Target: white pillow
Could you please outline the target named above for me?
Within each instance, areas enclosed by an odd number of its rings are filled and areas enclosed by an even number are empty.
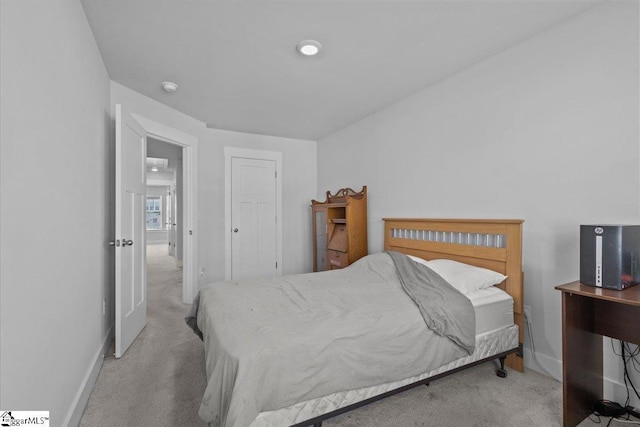
[[[478,290],[491,287],[504,281],[508,277],[494,271],[447,259],[435,259],[437,260],[426,261],[426,265],[437,273],[463,294],[467,295]]]
[[[407,255],[409,258],[418,263],[428,266],[429,262],[430,261],[425,260],[425,259],[410,255]]]

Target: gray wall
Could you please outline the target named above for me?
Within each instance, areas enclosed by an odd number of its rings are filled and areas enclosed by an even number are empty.
[[[310,200],[316,196],[316,142],[212,129],[208,129],[204,123],[112,81],[111,86],[111,100],[113,105],[120,103],[133,113],[174,128],[198,138],[198,270],[204,268],[204,275],[199,278],[199,284],[225,279],[225,256],[224,221],[225,217],[224,180],[224,146],[283,152],[283,274],[293,274],[311,271],[312,258]]]
[[[113,231],[111,193],[113,155],[110,128],[109,79],[81,5],[77,0],[40,1],[2,0],[0,4],[0,90],[2,94],[0,108],[1,169],[0,258],[0,408],[20,410],[50,410],[52,425],[75,424],[79,416],[87,396],[81,394],[85,384],[90,388],[112,321],[113,254],[107,243]],[[107,299],[107,312],[103,316],[103,299]]]
[[[561,323],[560,294],[553,287],[579,278],[579,223],[640,223],[639,133],[638,4],[634,2],[608,2],[416,94],[318,142],[318,196],[328,189],[368,185],[370,251],[382,251],[383,237],[382,217],[499,217],[524,219],[525,304],[531,305],[538,359],[558,377],[561,371]],[[608,376],[619,386],[621,382],[616,361],[609,361]]]

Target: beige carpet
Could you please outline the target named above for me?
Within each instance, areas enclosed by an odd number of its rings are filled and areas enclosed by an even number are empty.
[[[186,327],[183,318],[189,307],[181,302],[181,271],[167,254],[165,245],[153,245],[148,247],[148,324],[124,356],[118,360],[111,357],[106,359],[80,423],[84,427],[115,426],[205,426],[196,414],[205,386],[203,343]],[[561,426],[561,384],[534,371],[522,373],[510,371],[507,379],[498,378],[494,373],[495,367],[491,362],[414,389],[325,421],[323,427],[400,426],[505,426]],[[596,425],[587,420],[581,427]]]
[[[205,385],[203,342],[185,325],[183,318],[189,307],[182,303],[182,270],[176,267],[175,259],[169,256],[165,245],[148,245],[147,249],[148,299],[147,325],[121,359],[115,359],[111,356],[105,360],[79,426],[205,426],[196,413]]]

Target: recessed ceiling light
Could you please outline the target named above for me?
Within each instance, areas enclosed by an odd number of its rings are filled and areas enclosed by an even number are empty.
[[[171,93],[175,92],[177,90],[178,86],[176,83],[168,81],[164,81],[163,83],[162,81],[162,87],[166,92]]]
[[[306,56],[313,56],[319,53],[322,47],[320,43],[314,40],[305,40],[300,42],[297,46],[297,50],[302,54]]]

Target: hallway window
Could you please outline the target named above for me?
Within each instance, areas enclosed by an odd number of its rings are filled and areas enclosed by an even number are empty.
[[[163,229],[162,218],[162,198],[159,196],[148,196],[146,203],[146,226],[147,230],[159,230]]]

